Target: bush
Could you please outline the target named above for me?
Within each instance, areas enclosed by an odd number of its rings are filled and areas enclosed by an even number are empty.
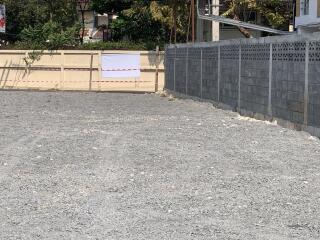
[[[86,43],[81,46],[78,46],[77,49],[90,50],[153,50],[157,47],[155,43],[139,43],[127,41],[111,42],[103,42],[101,41],[99,42]]]
[[[15,44],[5,46],[1,46],[1,49],[27,50],[63,50],[61,49],[70,50],[135,50],[140,51],[155,50],[157,45],[155,44],[157,43],[137,43],[128,41],[114,42],[106,42],[98,41],[100,42],[96,42],[86,43],[82,45],[68,46],[65,45],[61,46],[61,45],[56,48],[53,48],[53,44],[49,47],[45,44],[39,44],[24,42],[18,42]],[[161,46],[160,44],[160,49],[164,49],[164,44],[162,44]]]
[[[49,22],[43,25],[37,25],[33,27],[30,26],[22,30],[20,37],[21,40],[15,44],[17,48],[22,49],[39,49],[54,50],[66,48],[71,47],[75,47],[78,43],[77,36],[79,32],[80,26],[76,25],[73,27],[68,28],[64,30],[62,28],[58,23],[53,22]]]
[[[101,42],[103,41],[86,43],[80,46],[79,35],[81,25],[78,24],[73,26],[66,29],[63,29],[61,25],[57,23],[51,21],[41,25],[37,25],[33,27],[30,26],[22,30],[19,36],[21,40],[12,45],[6,46],[2,46],[2,48],[9,49],[37,50],[47,50],[51,51],[53,50],[68,49],[77,50],[75,49],[84,50],[153,50],[157,47],[157,42],[150,40],[146,42],[138,41],[119,41]],[[160,47],[165,46],[162,43]]]

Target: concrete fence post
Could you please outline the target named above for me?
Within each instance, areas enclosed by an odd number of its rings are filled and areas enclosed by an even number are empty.
[[[309,96],[309,45],[310,45],[309,41],[306,41],[306,45],[305,62],[305,82],[304,99],[304,125],[307,126],[308,124],[308,114]]]
[[[217,102],[220,102],[220,89],[221,73],[221,48],[219,44],[218,49],[218,54],[217,59],[218,63],[217,66],[218,64],[217,69],[218,74],[217,85]]]
[[[92,87],[93,73],[93,60],[94,54],[92,51],[90,54],[90,71],[89,86],[89,91],[92,91]]]
[[[60,68],[61,66],[60,79],[60,89],[64,88],[63,87],[64,80],[65,76],[65,52],[63,51],[61,51],[61,64]]]
[[[186,73],[185,86],[185,90],[186,90],[185,94],[188,95],[188,69],[189,65],[188,67],[189,53],[189,49],[187,46],[186,59]]]
[[[155,81],[155,93],[157,93],[159,88],[159,70],[160,54],[160,50],[159,46],[156,46],[156,66]]]
[[[241,63],[242,54],[241,45],[239,45],[239,68],[238,77],[239,75],[238,82],[238,112],[242,111],[241,110],[241,75],[242,61]]]
[[[29,87],[30,83],[29,81],[30,73],[30,69],[31,67],[28,63],[26,66],[26,73],[24,78],[25,84],[25,86]],[[25,55],[26,60],[28,60],[29,56],[29,51],[27,51],[26,50]]]
[[[201,70],[200,71],[201,74],[200,79],[200,97],[202,100],[203,96],[203,50],[201,47],[201,52],[200,57],[201,55],[200,66]]]
[[[268,113],[271,118],[273,114],[272,113],[272,82],[273,66],[273,45],[274,44],[270,43],[270,47],[269,60],[269,82],[268,102]]]
[[[98,68],[99,72],[98,83],[98,90],[101,90],[101,82],[103,77],[102,74],[102,51],[99,51],[98,54],[98,59],[99,57],[98,62]]]
[[[176,90],[176,47],[175,45],[175,49],[174,62],[174,67],[173,71],[174,69],[173,74],[174,72],[173,81],[174,79],[173,87],[174,93]]]

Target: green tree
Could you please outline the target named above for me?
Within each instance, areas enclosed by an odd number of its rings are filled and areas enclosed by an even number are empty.
[[[9,40],[13,41],[17,40],[21,31],[29,26],[33,27],[39,24],[44,24],[50,21],[57,22],[65,29],[72,26],[78,20],[78,16],[76,8],[76,4],[75,0],[10,0],[0,0],[0,4],[6,4],[7,24],[7,35]]]
[[[64,29],[61,24],[54,22],[50,21],[44,24],[39,24],[33,27],[29,26],[22,30],[20,34],[21,41],[17,42],[21,47],[33,49],[40,49],[55,50],[68,47],[72,47],[77,45],[77,36],[80,29],[80,25],[75,25],[71,27]]]
[[[151,1],[150,4],[151,11],[154,19],[161,22],[163,26],[167,26],[171,29],[170,40],[171,43],[172,37],[175,44],[179,37],[186,36],[188,31],[189,23],[188,19],[189,15],[188,9],[189,5],[189,1],[183,0],[164,0],[160,1]]]
[[[81,28],[80,41],[82,45],[84,43],[85,27],[85,14],[86,10],[90,8],[91,1],[89,0],[75,0],[77,8],[81,15]]]
[[[227,10],[222,15],[230,17],[236,20],[249,21],[251,13],[255,12],[261,15],[263,24],[275,28],[288,30],[289,22],[293,17],[292,8],[288,4],[288,2],[281,0],[271,0],[267,1],[259,0],[226,0],[225,3]],[[251,33],[246,29],[239,27],[239,31],[247,38],[252,37]]]
[[[119,13],[124,10],[130,8],[133,2],[133,0],[92,0],[91,4],[91,8],[95,11],[101,14],[106,13]]]
[[[259,0],[258,2],[257,0],[257,10],[263,15],[265,19],[265,23],[271,27],[283,30],[288,30],[288,27],[290,23],[290,21],[294,19],[293,5],[293,1],[273,0],[267,1],[263,1]]]
[[[100,14],[105,13],[118,13],[119,15],[118,19],[113,22],[111,26],[113,30],[115,40],[119,40],[125,38],[127,38],[133,41],[150,41],[167,42],[172,40],[176,42],[180,40],[185,40],[189,23],[188,22],[188,14],[189,16],[188,6],[189,0],[159,0],[155,1],[143,0],[92,0],[91,8]]]
[[[115,40],[119,40],[126,39],[137,42],[151,42],[160,43],[166,41],[166,32],[160,22],[154,19],[150,10],[150,4],[143,1],[135,1],[129,9],[122,11],[119,15],[118,19],[112,22],[111,26],[113,30]]]

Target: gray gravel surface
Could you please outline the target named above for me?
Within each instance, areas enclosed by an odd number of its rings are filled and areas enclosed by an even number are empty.
[[[306,133],[289,130],[272,124],[241,118],[235,113],[216,109],[209,104],[186,100],[169,101],[156,95],[105,93],[35,92],[5,92],[0,93],[0,239],[149,239],[243,239],[247,240],[300,239],[320,239],[320,141]]]

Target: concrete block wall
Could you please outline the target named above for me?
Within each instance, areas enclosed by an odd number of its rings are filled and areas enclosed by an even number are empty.
[[[241,69],[240,104],[240,108],[242,108],[252,112],[256,112],[264,114],[268,114],[269,88],[269,59],[270,61],[269,44],[249,44],[247,45],[241,46]]]
[[[285,121],[299,127],[299,129],[305,129],[316,135],[320,135],[320,34],[298,35],[249,39],[230,40],[210,43],[180,44],[167,46],[165,58],[166,89],[190,96],[213,101],[228,106],[232,109],[253,116],[260,115],[268,119],[277,119]]]
[[[220,87],[219,101],[234,108],[237,108],[238,104],[239,78],[239,50],[240,52],[239,46],[235,45],[231,45],[227,46],[220,46],[220,83],[219,87]]]
[[[201,97],[201,80],[202,68],[202,64],[201,60],[203,51],[202,48],[188,48],[188,57],[187,62],[188,60],[187,71],[186,81],[187,83],[186,94],[192,96]]]
[[[289,43],[283,42],[285,43],[277,43],[272,45],[273,49],[272,87],[272,116],[287,120],[294,123],[303,124],[304,122],[304,104],[305,82],[305,69],[306,47],[306,42],[297,42]]]
[[[309,80],[308,88],[309,86],[308,97],[309,98],[308,105],[308,121],[309,125],[314,126],[320,126],[320,63],[320,40],[319,42],[315,41],[311,41],[309,47],[309,63],[308,67]]]
[[[176,53],[175,68],[175,76],[172,76],[175,78],[174,89],[175,91],[183,93],[186,93],[187,84],[186,83],[186,79],[187,73],[186,69],[187,63],[187,51],[184,49],[176,49]]]
[[[175,50],[173,51],[168,51],[166,57],[167,67],[167,71],[165,71],[165,79],[170,79],[175,75],[174,70],[175,72]],[[175,82],[173,79],[172,81],[168,81],[163,84],[165,84],[164,88],[169,89],[175,90],[173,89],[175,88],[174,83]]]
[[[203,48],[202,55],[202,98],[212,100],[218,102],[218,94],[219,96],[218,89],[219,89],[218,84],[219,73],[218,68],[218,56],[219,48],[217,47],[213,47],[209,48]]]

